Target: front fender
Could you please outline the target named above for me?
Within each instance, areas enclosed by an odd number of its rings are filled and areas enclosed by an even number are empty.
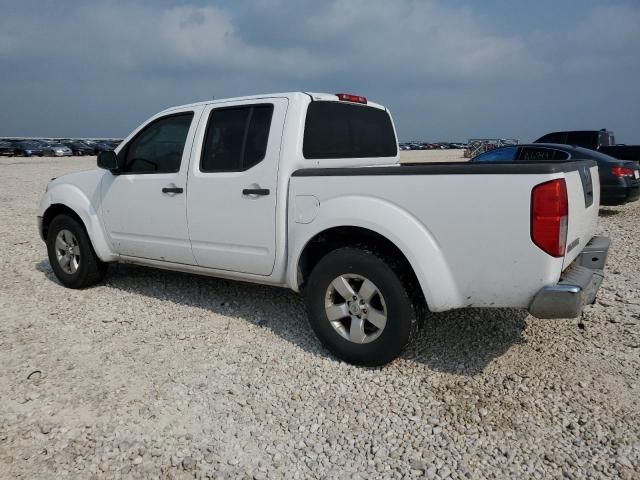
[[[81,189],[74,185],[66,183],[58,184],[52,183],[40,202],[39,215],[44,216],[47,210],[52,206],[57,204],[66,206],[75,212],[83,222],[94,249],[98,257],[103,261],[107,262],[116,260],[117,256],[112,250],[99,217],[94,207],[94,203],[99,204],[99,197],[92,202]],[[96,191],[95,195],[100,195]]]
[[[312,222],[304,224],[296,223],[295,218],[289,218],[291,247],[289,258],[288,283],[295,290],[299,290],[298,265],[302,254],[309,241],[319,233],[335,227],[360,227],[376,232],[392,242],[405,256],[413,268],[431,311],[442,311],[463,306],[463,302],[449,266],[436,239],[425,225],[408,212],[399,206],[381,198],[362,196],[341,196],[322,201]]]

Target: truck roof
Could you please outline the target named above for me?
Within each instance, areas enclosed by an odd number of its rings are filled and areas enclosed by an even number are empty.
[[[194,107],[218,103],[222,104],[232,102],[250,100],[256,100],[268,98],[286,98],[292,100],[310,97],[312,101],[340,101],[337,94],[333,94],[313,92],[284,92],[280,93],[270,93],[245,96],[216,99],[169,107],[159,113],[169,112],[169,111],[180,108]],[[366,105],[375,108],[386,110],[384,106],[374,102],[367,100]]]
[[[593,129],[589,130],[571,130],[555,131],[544,135],[548,135],[564,133],[597,133],[602,132],[613,133],[613,132],[607,129],[603,128],[598,130]]]

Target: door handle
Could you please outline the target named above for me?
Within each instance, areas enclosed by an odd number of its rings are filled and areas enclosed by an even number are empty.
[[[265,196],[270,194],[270,190],[269,189],[257,188],[254,188],[250,189],[243,189],[242,192],[243,195],[256,195]]]
[[[184,191],[182,187],[163,187],[162,189],[162,193],[171,193],[176,194],[183,193],[183,191]]]

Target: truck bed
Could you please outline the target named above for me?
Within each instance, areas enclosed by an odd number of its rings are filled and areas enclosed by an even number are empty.
[[[568,267],[593,236],[599,207],[599,191],[591,188],[589,206],[585,194],[587,188],[580,172],[589,171],[597,186],[597,167],[594,161],[572,161],[518,164],[496,163],[440,163],[344,168],[308,168],[295,171],[291,178],[289,226],[293,252],[297,249],[295,238],[310,238],[314,230],[329,228],[339,222],[373,230],[386,236],[404,252],[415,269],[431,310],[436,311],[465,307],[528,306],[533,296],[543,287],[557,282],[563,270]],[[531,190],[537,185],[563,176],[566,181],[569,200],[568,251],[564,258],[551,257],[532,243],[530,232]],[[299,211],[309,208],[309,197],[318,199],[312,222],[300,223]]]

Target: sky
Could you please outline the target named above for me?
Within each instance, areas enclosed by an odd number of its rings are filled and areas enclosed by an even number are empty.
[[[541,0],[531,1],[497,0],[470,1],[454,0],[328,0],[324,1],[280,0],[173,1],[165,0],[87,1],[65,0],[0,0],[0,136],[89,137],[123,137],[152,114],[170,106],[217,98],[286,91],[343,92],[363,95],[390,108],[400,140],[464,141],[470,138],[516,138],[525,143],[553,130],[609,128],[615,132],[618,143],[640,143],[640,0]]]

